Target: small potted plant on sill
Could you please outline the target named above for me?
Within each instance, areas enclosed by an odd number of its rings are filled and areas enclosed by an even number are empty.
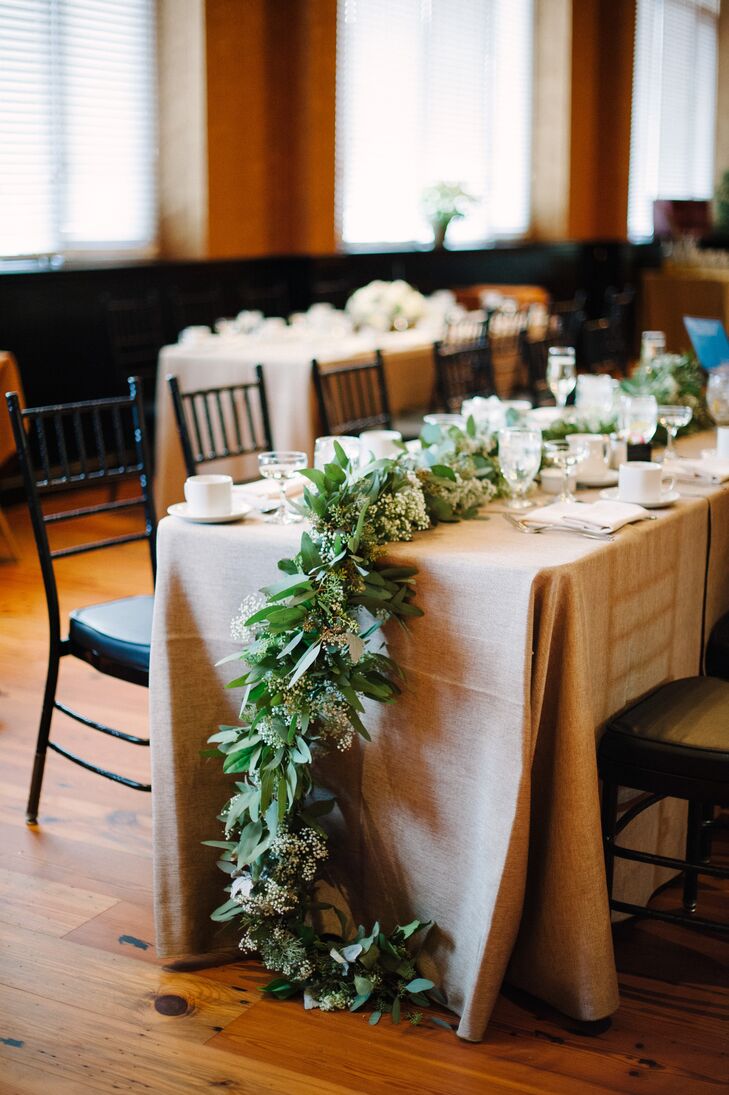
[[[465,217],[469,207],[477,202],[476,198],[465,190],[460,183],[438,182],[427,188],[423,193],[422,202],[424,212],[430,223],[433,231],[435,249],[443,249],[450,222]]]

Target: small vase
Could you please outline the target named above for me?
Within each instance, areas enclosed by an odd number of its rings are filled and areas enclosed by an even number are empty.
[[[432,222],[432,226],[434,241],[433,245],[435,250],[439,250],[444,248],[445,240],[450,221],[450,220],[445,221],[439,220]]]

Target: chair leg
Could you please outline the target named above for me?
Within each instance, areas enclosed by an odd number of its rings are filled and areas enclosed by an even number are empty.
[[[618,785],[603,780],[601,811],[601,819],[607,888],[609,902],[612,901],[614,866],[614,858],[615,832],[617,823]]]
[[[706,847],[705,835],[703,828],[705,809],[702,803],[691,801],[688,810],[686,849],[686,860],[696,863],[700,862]],[[698,875],[696,871],[688,869],[684,872],[683,893],[683,908],[688,913],[694,913],[696,909],[698,890]]]
[[[57,685],[60,658],[52,640],[45,688],[29,794],[26,811],[26,824],[36,825],[49,738]]]

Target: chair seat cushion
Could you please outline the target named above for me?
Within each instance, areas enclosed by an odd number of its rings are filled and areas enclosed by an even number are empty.
[[[72,646],[90,652],[134,670],[147,673],[149,669],[150,650],[154,596],[134,596],[73,610],[70,615],[69,638]]]
[[[609,726],[600,744],[599,756],[601,760],[714,782],[729,781],[729,682],[709,677],[691,677],[666,684],[616,717]]]
[[[713,677],[719,677],[729,681],[729,614],[727,614],[717,622],[712,630],[707,647],[706,656],[706,673]]]

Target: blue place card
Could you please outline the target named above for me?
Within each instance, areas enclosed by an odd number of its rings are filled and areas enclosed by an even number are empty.
[[[729,340],[722,322],[717,319],[684,316],[683,322],[700,363],[704,369],[710,370],[719,366],[729,364]]]

